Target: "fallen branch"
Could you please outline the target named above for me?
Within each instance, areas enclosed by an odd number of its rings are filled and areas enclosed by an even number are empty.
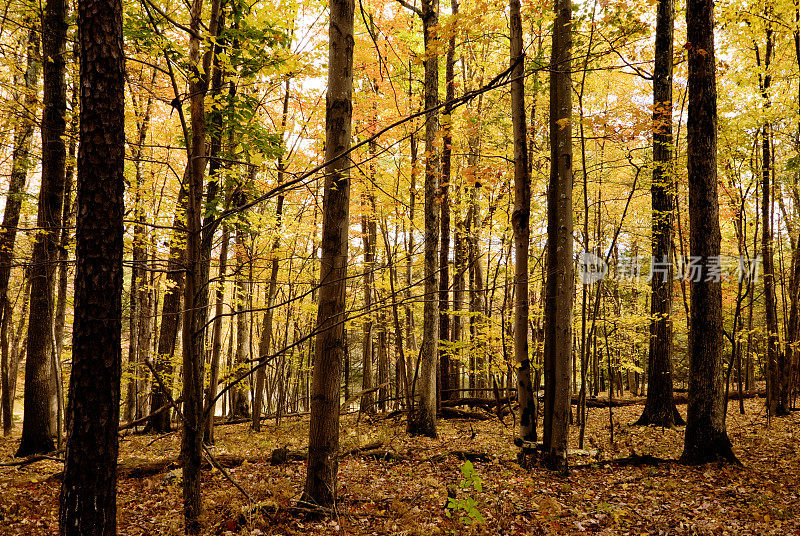
[[[484,413],[473,411],[468,411],[450,407],[440,407],[439,416],[446,419],[449,418],[457,419],[478,420],[482,421],[491,419],[492,417]]]
[[[634,454],[628,457],[599,461],[591,463],[570,466],[570,469],[583,469],[609,465],[618,466],[655,466],[663,464],[675,463],[675,460],[656,457],[649,455],[640,455]]]

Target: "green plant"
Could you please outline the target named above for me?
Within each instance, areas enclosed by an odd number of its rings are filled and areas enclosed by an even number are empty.
[[[483,523],[485,519],[477,508],[477,502],[472,494],[482,492],[482,480],[471,462],[467,460],[461,466],[462,479],[460,484],[463,494],[467,496],[463,498],[449,497],[446,507],[446,514],[449,518],[457,514],[462,523],[470,525]]]

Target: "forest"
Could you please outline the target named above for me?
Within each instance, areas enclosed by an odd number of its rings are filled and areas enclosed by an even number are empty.
[[[555,0],[537,3],[514,0],[199,0],[5,0],[0,21],[0,494],[0,534],[81,536],[142,535],[550,535],[800,535],[800,412],[800,3],[796,0]]]

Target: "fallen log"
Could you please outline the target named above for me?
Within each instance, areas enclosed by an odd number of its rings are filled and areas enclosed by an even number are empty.
[[[492,461],[492,457],[488,454],[483,452],[468,450],[455,450],[433,456],[426,459],[428,461],[439,463],[444,461],[448,456],[453,456],[460,460],[466,460],[472,462],[480,462],[487,463]]]
[[[446,419],[455,419],[478,420],[482,420],[482,421],[491,419],[492,417],[484,413],[473,411],[468,411],[450,407],[441,407],[439,413],[439,417]]]

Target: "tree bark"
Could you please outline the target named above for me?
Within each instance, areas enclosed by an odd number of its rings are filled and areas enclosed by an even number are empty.
[[[222,346],[222,320],[228,252],[228,246],[230,239],[230,231],[226,225],[223,229],[215,300],[214,319],[212,327],[212,346],[209,373],[209,379],[205,394],[204,411],[208,411],[204,432],[204,442],[208,445],[214,444],[214,419],[215,415],[217,390],[219,379],[220,362]]]
[[[57,417],[56,391],[53,379],[55,372],[53,365],[54,340],[54,285],[65,176],[66,147],[64,142],[66,127],[65,53],[67,4],[65,0],[47,0],[42,28],[44,105],[41,129],[42,137],[42,168],[37,220],[37,227],[42,230],[36,235],[31,261],[31,295],[25,380],[23,430],[17,456],[25,456],[52,451]]]
[[[649,328],[648,380],[647,399],[643,412],[636,424],[669,427],[685,424],[678,412],[673,399],[672,362],[672,288],[673,274],[672,259],[674,196],[675,188],[672,169],[672,94],[674,5],[672,0],[659,0],[657,10],[655,56],[655,68],[653,78],[653,175],[651,187],[652,218],[651,227],[652,231],[651,240],[653,261],[659,264],[659,270],[653,270],[651,282],[651,316]]]
[[[726,433],[723,367],[722,360],[722,304],[721,281],[707,280],[710,263],[715,256],[719,257],[721,238],[717,189],[716,153],[717,149],[717,109],[714,40],[713,0],[695,0],[687,4],[688,78],[687,164],[689,185],[690,255],[701,262],[702,271],[691,286],[689,351],[690,355],[689,394],[685,439],[681,462],[688,464],[700,464],[716,460],[737,461]]]
[[[335,505],[338,473],[340,390],[341,365],[345,348],[345,293],[347,269],[350,187],[349,171],[350,159],[341,155],[349,149],[352,123],[353,53],[354,41],[353,32],[354,0],[330,0],[328,83],[326,103],[325,183],[323,205],[322,253],[320,261],[320,278],[315,359],[314,357],[309,436],[308,470],[301,503],[329,507]]]
[[[426,119],[425,124],[425,183],[424,222],[425,226],[423,330],[419,375],[414,383],[414,405],[409,412],[408,431],[411,435],[437,436],[436,423],[436,394],[438,363],[438,332],[439,312],[438,293],[439,289],[438,256],[439,228],[440,219],[439,160],[435,144],[438,127],[438,63],[436,30],[438,23],[438,0],[422,0],[422,15],[426,56],[424,66]]]
[[[78,156],[77,231],[75,293],[75,319],[73,331],[73,357],[67,418],[67,439],[59,518],[60,534],[66,536],[111,536],[116,534],[116,480],[121,364],[124,184],[124,60],[121,0],[79,1],[78,12],[81,49],[80,147]]]
[[[203,258],[202,207],[206,159],[206,138],[205,97],[208,90],[213,45],[207,46],[201,60],[200,47],[200,37],[203,0],[193,0],[191,7],[190,69],[189,84],[191,119],[191,152],[187,194],[185,275],[182,350],[183,366],[183,431],[181,445],[183,492],[184,531],[188,534],[199,534],[201,529],[199,518],[202,509],[200,483],[200,467],[202,459],[203,421],[203,371],[205,347],[205,326],[207,319],[208,287],[208,265]],[[216,37],[219,22],[220,0],[212,0],[207,34]]]
[[[529,269],[528,252],[530,237],[530,212],[531,190],[530,177],[528,164],[526,116],[524,92],[524,73],[525,55],[523,51],[522,26],[519,0],[510,0],[510,63],[512,67],[511,106],[514,140],[514,211],[512,215],[512,223],[514,234],[515,269],[514,280],[515,306],[513,326],[514,332],[514,358],[517,365],[517,389],[519,404],[519,437],[524,441],[535,441],[536,416],[533,412],[535,408],[531,381],[528,336],[529,303],[528,274]]]
[[[551,161],[550,181],[547,197],[548,217],[547,278],[546,282],[544,372],[545,383],[544,414],[543,461],[551,469],[565,471],[567,466],[567,447],[570,410],[570,361],[572,354],[572,307],[574,294],[572,189],[573,185],[572,166],[571,52],[572,44],[571,0],[556,0],[552,39],[550,115]]]

